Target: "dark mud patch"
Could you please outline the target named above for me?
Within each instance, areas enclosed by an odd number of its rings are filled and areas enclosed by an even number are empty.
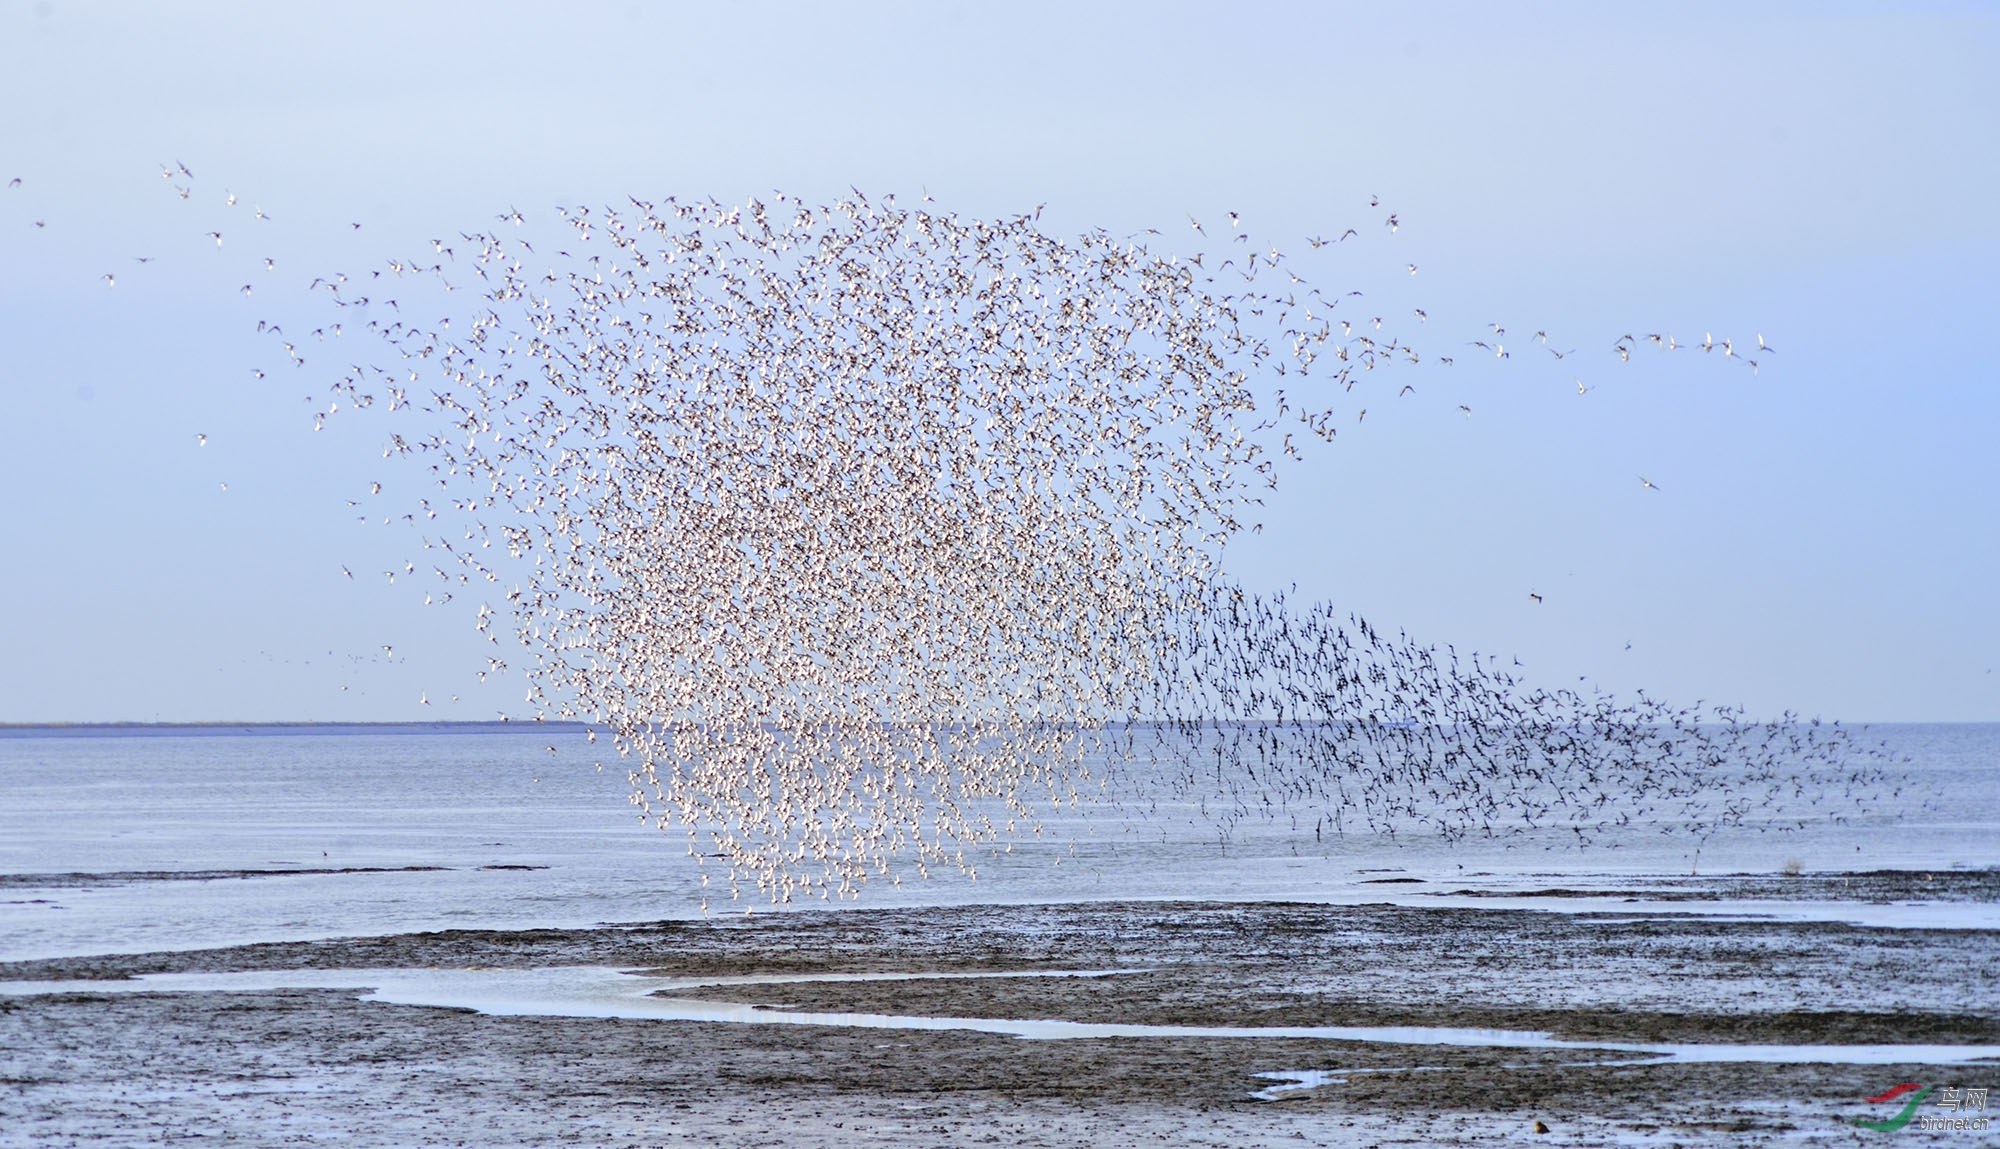
[[[429,865],[393,867],[368,867],[182,870],[0,874],[0,888],[87,888],[125,885],[144,882],[165,882],[235,880],[312,875],[340,875],[445,871],[451,867]],[[516,868],[512,867],[480,867],[484,868]]]
[[[865,982],[812,982],[698,987],[656,995],[727,1001],[795,1011],[1222,1027],[1415,1026],[1546,1032],[1561,1040],[1653,1044],[2000,1044],[2000,1017],[1958,1012],[1789,1011],[1764,1015],[1497,1007],[1482,1003],[1410,1007],[1381,1001],[1326,999],[1232,977],[1225,967],[1186,967],[1098,978],[942,979]]]
[[[1960,903],[2000,903],[2000,869],[1991,868],[1975,870],[1814,872],[1761,874],[1737,873],[1700,877],[1638,876],[1627,881],[1584,887],[1452,888],[1434,892],[1439,897],[1472,898],[1627,899],[1657,902],[1782,901],[1825,901],[1885,904],[1904,902]]]

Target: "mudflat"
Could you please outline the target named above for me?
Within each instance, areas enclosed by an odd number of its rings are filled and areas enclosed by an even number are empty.
[[[706,985],[674,991],[689,997],[803,1011],[1217,1027],[1410,1026],[1541,1032],[1576,1043],[2000,1045],[2000,935],[1988,930],[1863,928],[1823,921],[1409,906],[1147,902],[806,912],[576,930],[456,931],[0,965],[0,981],[96,979],[104,988],[0,997],[0,1146],[140,1143],[197,1135],[210,1144],[474,1145],[1407,1144],[1844,1144],[1881,1135],[1852,1125],[1898,1108],[1864,1101],[1899,1082],[1992,1086],[2000,1065],[1831,1064],[1811,1059],[1699,1064],[1605,1048],[1536,1049],[1271,1037],[1158,1036],[1041,1040],[969,1031],[494,1014],[363,1000],[354,990],[273,988],[254,992],[133,992],[123,978],[168,971],[616,967],[686,978],[1119,970],[1097,977],[973,977]],[[1952,1132],[1966,1144],[1993,1144],[1991,1132]]]

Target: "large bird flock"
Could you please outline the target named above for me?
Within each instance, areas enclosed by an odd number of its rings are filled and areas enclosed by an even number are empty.
[[[1178,632],[1163,642],[1145,722],[1125,725],[1112,759],[1151,765],[1120,789],[1133,796],[1163,778],[1171,795],[1203,794],[1219,827],[1249,816],[1305,818],[1316,837],[1362,829],[1373,834],[1431,834],[1447,842],[1555,832],[1580,844],[1622,837],[1634,828],[1704,838],[1722,828],[1795,828],[1869,806],[1897,783],[1884,748],[1861,744],[1844,728],[1786,714],[1759,724],[1731,706],[1673,705],[1642,693],[1631,698],[1533,685],[1521,676],[1518,663],[1419,643],[1405,634],[1388,635],[1326,603],[1292,604],[1284,594],[1255,595],[1213,585],[1170,620]]]
[[[405,516],[425,527],[438,600],[482,598],[475,624],[497,643],[508,628],[527,654],[528,703],[602,726],[627,764],[639,816],[685,835],[689,851],[774,899],[850,895],[869,879],[950,864],[975,873],[976,848],[1031,828],[1050,805],[1204,795],[1218,822],[1283,811],[1322,834],[1355,831],[1497,836],[1558,827],[1585,841],[1633,821],[1698,836],[1724,826],[1786,824],[1843,787],[1851,806],[1888,783],[1880,755],[1828,726],[1531,686],[1497,661],[1388,636],[1331,608],[1236,590],[1218,560],[1302,444],[1333,438],[1381,375],[1427,358],[1353,292],[1320,287],[1280,247],[1251,239],[1235,217],[1189,228],[1212,251],[1184,254],[1158,235],[1053,237],[1034,214],[983,220],[857,193],[837,201],[647,202],[562,210],[560,233],[531,239],[520,213],[357,274],[319,276],[311,291],[340,312],[311,334],[378,336],[377,348],[334,372],[317,421],[360,407],[388,416],[385,451],[433,485]],[[258,323],[301,366],[303,334]],[[1625,336],[1610,345],[1620,359],[1673,338]],[[1498,324],[1475,345],[1507,358]]]
[[[1179,257],[1100,232],[1056,239],[1031,215],[979,220],[855,195],[837,202],[651,203],[562,211],[566,237],[541,252],[503,225],[388,264],[391,276],[467,292],[471,302],[433,323],[370,316],[390,358],[337,379],[332,405],[411,407],[411,434],[389,440],[427,465],[461,537],[436,540],[466,581],[506,587],[506,612],[531,656],[529,702],[606,725],[626,759],[641,816],[687,835],[688,848],[773,898],[851,894],[869,878],[946,863],[977,872],[964,850],[1033,827],[1038,809],[1107,797],[1131,802],[1161,777],[1181,795],[1213,792],[1219,825],[1252,812],[1313,810],[1316,828],[1497,835],[1559,825],[1585,839],[1634,819],[1692,832],[1794,816],[1835,787],[1868,789],[1883,780],[1871,756],[1811,725],[1527,687],[1485,660],[1461,661],[1331,614],[1231,592],[1217,560],[1299,439],[1335,437],[1334,397],[1423,354],[1231,223],[1222,255]]]
[[[678,826],[773,896],[850,891],[903,855],[922,872],[1033,817],[1037,802],[1077,802],[1092,730],[1133,713],[1181,587],[1214,577],[1214,555],[1274,470],[1259,434],[1273,427],[1245,382],[1272,350],[1240,322],[1252,298],[1222,299],[1196,267],[1094,234],[1069,243],[1044,235],[1032,217],[972,221],[853,198],[837,204],[657,205],[568,213],[572,269],[534,279],[518,243],[491,233],[466,238],[485,304],[458,336],[391,323],[380,334],[453,384],[426,397],[455,427],[413,442],[447,476],[475,480],[459,512],[501,511],[506,547],[534,565],[514,612],[535,657],[536,698],[606,723],[634,764],[635,802],[662,825]],[[1334,303],[1310,295],[1292,304],[1323,343]],[[1244,251],[1244,281],[1274,274],[1278,257]],[[379,386],[358,375],[341,382],[351,402]],[[1310,337],[1293,349],[1295,364],[1315,358]],[[478,550],[455,551],[486,575]]]

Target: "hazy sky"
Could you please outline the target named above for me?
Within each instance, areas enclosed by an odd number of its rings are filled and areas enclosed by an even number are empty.
[[[1378,195],[1403,226],[1356,257],[1355,281],[1399,305],[1421,298],[1435,341],[1505,323],[1524,349],[1518,361],[1430,375],[1287,475],[1263,531],[1228,556],[1245,581],[1326,597],[1420,638],[1520,656],[1537,677],[1861,720],[2000,720],[2000,395],[1990,354],[2000,261],[2000,11],[1988,5],[1559,5],[748,5],[456,5],[93,4],[0,2],[1,182],[0,292],[0,721],[477,718],[520,708],[520,682],[475,683],[486,652],[467,611],[424,609],[420,592],[369,577],[410,552],[410,534],[354,520],[381,460],[378,427],[337,424],[317,435],[297,384],[250,375],[270,351],[250,333],[263,301],[238,291],[247,259],[276,256],[267,297],[331,266],[357,266],[490,224],[497,212],[642,198],[899,191],[971,215],[1034,209],[1054,231],[1162,229],[1164,246],[1191,241],[1186,219],[1234,210],[1271,237],[1379,228]],[[1696,351],[1616,361],[1609,344],[1626,331],[1770,341],[1757,374]],[[1536,328],[1585,354],[1558,363],[1521,337]],[[179,162],[197,178],[162,181],[159,165]]]

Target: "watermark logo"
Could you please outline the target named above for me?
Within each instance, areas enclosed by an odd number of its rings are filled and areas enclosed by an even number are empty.
[[[1850,1118],[1843,1119],[1860,1128],[1883,1132],[1897,1131],[1914,1123],[1923,1130],[1983,1131],[1989,1128],[1989,1119],[1983,1115],[1987,1102],[1988,1091],[1986,1087],[1970,1088],[1958,1086],[1925,1086],[1911,1081],[1894,1086],[1875,1096],[1864,1099],[1871,1104],[1891,1103],[1904,1098],[1900,1110],[1886,1119]],[[1934,1106],[1950,1115],[1918,1114],[1919,1107],[1935,1094]],[[1982,1115],[1969,1117],[1963,1114],[1978,1110]]]

